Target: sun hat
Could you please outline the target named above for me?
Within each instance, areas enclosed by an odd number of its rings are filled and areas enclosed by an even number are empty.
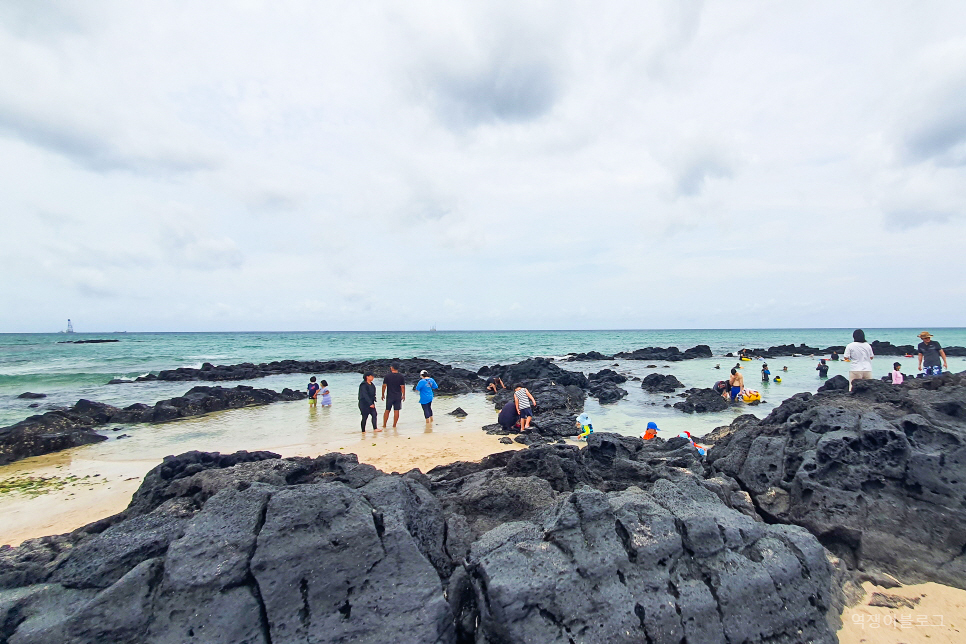
[[[652,421],[653,422],[648,422],[647,426],[645,427],[648,429],[652,429],[657,430],[659,429],[656,423]]]
[[[421,370],[420,372],[420,376],[422,377],[427,376],[429,375],[427,370]]]
[[[921,338],[932,337],[932,334],[927,331],[923,331],[917,336]]]

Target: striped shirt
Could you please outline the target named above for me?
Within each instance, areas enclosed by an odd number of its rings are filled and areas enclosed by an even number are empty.
[[[518,402],[520,409],[530,408],[531,404],[528,395],[528,391],[526,388],[522,388],[514,392],[514,396]]]

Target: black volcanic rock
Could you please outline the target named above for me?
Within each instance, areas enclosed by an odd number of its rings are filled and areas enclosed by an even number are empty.
[[[685,387],[673,374],[666,374],[652,373],[644,377],[641,381],[641,387],[646,390],[653,393],[673,393],[676,389]]]
[[[595,361],[614,360],[614,355],[606,355],[596,351],[592,351],[585,353],[578,353],[567,357],[566,361]]]
[[[824,384],[819,387],[817,391],[821,392],[824,391],[832,391],[841,390],[848,391],[849,387],[849,383],[848,379],[841,375],[836,375],[827,380]]]
[[[510,365],[495,365],[480,369],[479,375],[486,377],[491,376],[499,376],[509,388],[522,381],[549,380],[555,384],[565,386],[572,385],[583,388],[588,387],[588,379],[583,373],[565,370],[545,358],[534,358]]]
[[[329,373],[359,373],[372,372],[379,379],[389,373],[390,365],[396,363],[409,384],[414,385],[418,381],[420,371],[427,370],[439,386],[439,393],[452,394],[483,391],[484,382],[472,371],[440,363],[434,360],[415,357],[407,359],[381,359],[352,363],[344,360],[326,361],[310,361],[284,360],[258,364],[246,363],[231,365],[215,365],[205,362],[200,369],[185,367],[162,371],[137,378],[136,381],[224,381],[253,379],[274,375],[300,373],[314,374]]]
[[[582,411],[586,397],[586,392],[578,386],[556,384],[548,378],[517,381],[528,389],[536,400],[537,406],[534,412],[536,416],[552,410],[566,410],[576,412]],[[500,410],[508,402],[513,401],[513,390],[508,388],[497,392],[492,399],[495,409]]]
[[[688,391],[684,401],[674,403],[673,407],[687,413],[701,413],[721,411],[729,407],[729,402],[725,400],[720,394],[709,388],[697,388]]]
[[[468,416],[468,413],[460,407],[458,407],[447,415],[450,415],[462,418]]]
[[[610,434],[594,434],[585,448],[557,444],[492,455],[477,463],[454,463],[428,472],[386,475],[346,454],[286,459],[194,453],[169,458],[149,474],[126,512],[71,533],[0,551],[0,638],[19,643],[182,642],[317,643],[395,641],[433,644],[547,642],[813,642],[830,644],[836,640],[826,618],[838,600],[831,567],[819,542],[801,527],[763,524],[728,475],[705,478],[705,467],[684,439],[647,441]]]
[[[738,418],[731,432],[715,443],[708,456],[715,469],[737,479],[771,520],[799,524],[818,536],[822,543],[853,567],[890,573],[905,583],[933,581],[966,589],[966,476],[966,374],[946,373],[939,377],[916,379],[898,387],[876,380],[855,381],[853,394],[839,389],[792,396],[761,421]]]
[[[30,417],[18,423],[0,429],[0,466],[20,459],[105,440],[94,428],[112,422],[116,423],[165,422],[181,418],[201,415],[214,411],[303,399],[307,394],[286,388],[280,392],[240,385],[233,388],[200,386],[192,388],[182,396],[157,402],[154,406],[135,404],[121,409],[105,404],[82,399],[68,409],[52,411]]]
[[[698,345],[682,352],[676,347],[661,348],[659,347],[651,347],[639,349],[629,352],[623,352],[617,353],[614,357],[618,358],[638,360],[648,360],[679,361],[688,359],[703,358],[709,358],[713,355],[708,345]]]
[[[42,399],[47,397],[47,394],[39,393],[28,392],[24,392],[17,396],[17,398],[22,399]]]

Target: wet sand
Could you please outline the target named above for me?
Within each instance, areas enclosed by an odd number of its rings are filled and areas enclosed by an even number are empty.
[[[0,495],[0,544],[16,545],[26,539],[68,532],[94,521],[120,512],[126,507],[145,474],[160,462],[160,458],[120,459],[115,456],[99,458],[97,450],[81,448],[28,459],[2,469],[2,479],[24,476],[43,477],[77,477],[78,481],[33,497],[16,492]],[[268,449],[284,456],[313,456],[334,451],[357,454],[361,462],[369,463],[387,472],[405,472],[416,467],[425,472],[436,466],[459,460],[476,461],[491,453],[522,448],[519,444],[506,445],[499,442],[500,437],[487,435],[474,426],[461,427],[452,422],[442,429],[428,433],[421,427],[354,434],[322,444],[259,445],[257,449]]]

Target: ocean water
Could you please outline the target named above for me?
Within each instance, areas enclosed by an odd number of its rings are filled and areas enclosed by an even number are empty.
[[[0,334],[0,427],[31,415],[71,404],[83,398],[119,405],[152,402],[184,393],[196,383],[146,383],[106,385],[113,378],[130,378],[175,367],[291,359],[312,360],[425,357],[474,370],[484,365],[515,362],[532,356],[561,357],[569,353],[596,350],[608,354],[650,346],[687,348],[699,344],[709,344],[716,357],[672,363],[632,361],[562,363],[563,368],[592,372],[607,367],[638,378],[652,372],[673,373],[688,387],[706,387],[723,378],[735,362],[721,356],[745,347],[765,347],[790,343],[821,347],[844,344],[851,340],[851,329],[771,329],[763,330],[722,330],[421,332],[194,333],[52,334]],[[757,407],[738,406],[718,414],[688,415],[665,406],[679,399],[645,393],[636,381],[625,383],[629,396],[616,404],[602,405],[589,398],[586,407],[597,430],[639,435],[648,421],[655,420],[666,435],[686,429],[698,436],[744,412],[761,416],[797,391],[814,391],[821,383],[814,369],[816,357],[796,357],[769,361],[773,375],[788,367],[781,384],[759,382],[760,362],[744,363],[747,386],[760,388],[766,402]],[[293,412],[228,412],[190,421],[193,448],[206,448],[205,436],[231,434],[233,442],[243,448],[249,428],[246,419],[257,415],[290,427],[304,422],[307,429],[358,432],[358,413],[354,406],[358,376],[350,374],[313,374],[329,380],[335,401],[333,409],[309,418],[303,402],[275,404]],[[439,398],[437,408],[442,414],[458,406],[473,412],[460,426],[494,423],[495,412],[481,393]],[[277,389],[284,387],[304,389],[308,373],[221,384],[246,384]],[[918,329],[866,329],[867,337],[899,344],[916,344]],[[966,346],[966,329],[929,329],[941,344]],[[419,407],[412,403],[403,411],[406,423],[420,428]],[[61,344],[65,341],[96,338],[118,339],[114,344]],[[180,431],[134,427],[128,432],[156,433],[174,438]],[[875,362],[877,377],[891,369],[892,357]],[[48,395],[39,401],[16,398],[25,390]],[[966,358],[950,358],[951,369],[966,370]],[[906,373],[915,373],[915,359],[900,359]],[[829,376],[846,372],[846,363],[833,363]],[[273,434],[271,423],[259,427],[259,437]]]

